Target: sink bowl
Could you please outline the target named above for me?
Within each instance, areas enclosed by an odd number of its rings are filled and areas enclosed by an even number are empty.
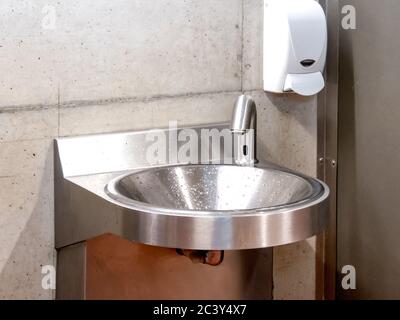
[[[118,178],[107,185],[108,194],[116,200],[124,203],[158,210],[171,209],[176,213],[217,213],[221,211],[225,214],[230,212],[234,214],[241,211],[246,212],[259,209],[269,210],[302,202],[319,195],[322,190],[322,185],[315,181],[281,171],[261,168],[225,165],[189,165],[185,166],[175,166],[152,169],[126,175]]]
[[[115,204],[135,215],[135,224],[138,231],[135,240],[144,243],[166,247],[176,247],[190,249],[206,249],[235,250],[275,246],[290,243],[308,238],[323,230],[327,224],[327,211],[324,206],[329,193],[328,187],[320,181],[283,169],[261,164],[255,166],[219,165],[176,165],[159,167],[133,172],[115,178],[106,185],[106,193]]]

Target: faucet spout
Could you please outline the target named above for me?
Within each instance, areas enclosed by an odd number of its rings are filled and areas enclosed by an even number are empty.
[[[256,106],[254,100],[250,96],[242,95],[237,98],[234,108],[232,116],[231,127],[231,132],[242,133],[246,133],[246,130],[253,129],[255,130]]]
[[[235,157],[236,163],[243,164],[253,164],[258,162],[256,158],[256,132],[257,128],[256,121],[257,115],[255,102],[250,96],[244,95],[240,95],[237,99],[233,111],[230,131],[237,137],[237,142],[236,146],[237,152]]]

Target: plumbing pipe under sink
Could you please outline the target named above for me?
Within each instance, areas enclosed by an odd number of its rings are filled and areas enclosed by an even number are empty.
[[[194,250],[180,249],[176,249],[176,252],[180,255],[182,255],[188,258],[194,263],[200,263],[209,265],[213,266],[217,266],[219,265],[223,262],[224,256],[224,251],[222,250]]]

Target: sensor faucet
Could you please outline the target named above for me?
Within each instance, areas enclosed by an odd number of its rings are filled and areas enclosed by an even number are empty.
[[[256,113],[256,105],[254,101],[250,96],[244,95],[240,95],[236,101],[233,111],[230,130],[233,134],[234,140],[234,146],[235,154],[234,159],[237,164],[250,165],[258,162],[256,155],[256,132],[257,128],[256,121],[257,116]]]

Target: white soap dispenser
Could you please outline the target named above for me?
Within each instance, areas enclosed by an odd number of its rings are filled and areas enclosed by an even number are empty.
[[[263,56],[263,86],[265,91],[278,93],[293,92],[305,96],[309,96],[319,93],[324,87],[323,69],[325,64],[327,45],[327,26],[324,11],[317,1],[311,0],[264,0],[264,33]]]

